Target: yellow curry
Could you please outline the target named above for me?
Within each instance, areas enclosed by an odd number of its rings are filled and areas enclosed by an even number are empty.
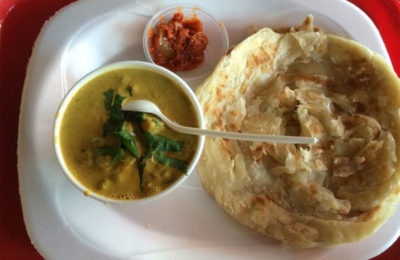
[[[107,198],[121,200],[132,200],[155,195],[165,189],[186,173],[186,169],[194,156],[198,140],[197,136],[182,134],[174,131],[168,127],[159,119],[153,115],[136,112],[121,111],[121,105],[125,102],[136,99],[147,99],[157,104],[166,116],[182,125],[198,127],[197,114],[190,100],[176,82],[156,72],[140,68],[123,68],[109,71],[93,79],[84,85],[73,97],[67,107],[61,123],[60,138],[61,151],[68,168],[75,178],[90,191]]]

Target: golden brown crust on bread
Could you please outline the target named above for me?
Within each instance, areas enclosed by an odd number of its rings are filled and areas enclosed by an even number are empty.
[[[212,129],[271,134],[312,136],[320,139],[317,145],[276,144],[207,138],[203,154],[198,166],[199,173],[203,186],[215,199],[222,208],[244,225],[289,244],[301,247],[328,246],[360,240],[375,231],[396,209],[399,199],[400,175],[399,167],[400,143],[400,81],[391,69],[380,56],[361,45],[350,40],[314,31],[311,18],[307,18],[306,22],[297,29],[281,35],[266,27],[247,38],[222,59],[211,75],[201,84],[196,93],[204,110],[206,127]]]

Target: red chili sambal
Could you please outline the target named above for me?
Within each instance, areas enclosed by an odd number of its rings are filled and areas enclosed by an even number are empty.
[[[178,12],[173,15],[173,18],[164,24],[162,16],[160,19],[160,23],[154,29],[150,29],[148,33],[149,41],[148,48],[154,62],[173,71],[186,71],[194,69],[201,65],[205,57],[205,50],[208,44],[208,39],[202,30],[202,22],[194,15],[190,20],[184,20],[184,16],[182,12]]]

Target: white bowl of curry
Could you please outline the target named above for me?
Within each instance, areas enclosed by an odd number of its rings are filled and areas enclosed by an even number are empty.
[[[203,127],[203,117],[202,110],[196,97],[188,85],[180,78],[170,71],[157,65],[139,61],[124,61],[107,65],[89,73],[76,83],[64,98],[58,110],[54,125],[54,139],[56,154],[61,168],[71,183],[86,195],[104,202],[117,203],[147,201],[164,195],[178,186],[193,170],[202,152],[204,137],[178,133],[168,127],[156,116],[140,112],[122,111],[122,103],[137,99],[146,99],[156,103],[169,118],[183,125],[195,127]]]

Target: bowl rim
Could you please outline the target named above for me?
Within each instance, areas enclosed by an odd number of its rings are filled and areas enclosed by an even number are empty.
[[[148,49],[148,33],[150,29],[154,25],[158,24],[157,20],[166,13],[174,10],[178,11],[179,8],[183,10],[188,9],[192,10],[193,13],[199,12],[207,16],[213,20],[217,26],[221,29],[225,43],[224,49],[225,51],[224,56],[228,52],[229,48],[229,36],[225,25],[222,21],[218,21],[214,15],[206,8],[202,6],[195,4],[182,3],[182,4],[177,3],[175,4],[169,5],[161,9],[152,16],[148,21],[144,30],[143,35],[142,44],[144,53],[147,61],[154,64],[159,65],[154,62]],[[190,79],[195,79],[203,77],[209,73],[214,68],[212,68],[206,72],[199,75],[187,77],[182,76],[183,78]],[[174,73],[183,73],[187,71],[178,71]],[[195,68],[195,70],[199,68]]]
[[[138,199],[128,200],[121,200],[108,198],[94,192],[87,188],[76,179],[66,165],[62,153],[59,139],[62,119],[69,104],[76,93],[91,80],[107,72],[115,70],[130,68],[137,68],[149,70],[162,75],[174,81],[184,92],[188,97],[196,111],[198,123],[200,128],[204,128],[204,117],[202,108],[196,96],[193,91],[183,79],[171,71],[156,64],[143,61],[120,61],[107,64],[96,69],[88,73],[77,81],[71,88],[63,98],[58,108],[53,125],[53,142],[58,164],[61,168],[64,174],[71,183],[86,196],[90,197],[99,201],[107,203],[120,204],[133,204],[146,203],[163,197],[175,189],[192,173],[200,158],[204,146],[205,136],[198,136],[198,141],[195,153],[188,167],[187,174],[184,174],[171,185],[159,193],[151,196]]]

